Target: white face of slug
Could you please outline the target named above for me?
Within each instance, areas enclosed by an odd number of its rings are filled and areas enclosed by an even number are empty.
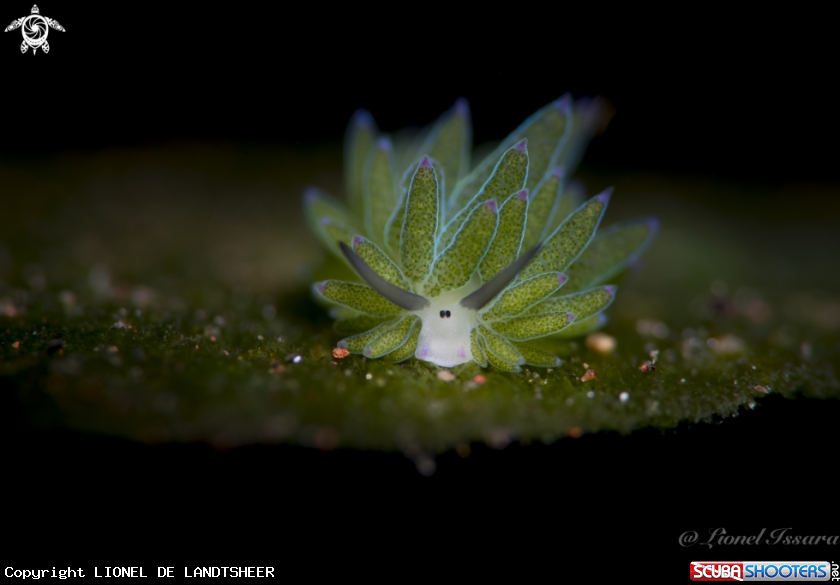
[[[470,332],[477,322],[477,312],[470,309],[465,309],[457,303],[440,303],[433,299],[430,307],[416,313],[421,318],[422,326],[415,355],[418,359],[431,362],[439,366],[450,367],[470,361],[472,357],[470,343]]]
[[[462,288],[445,292],[430,300],[431,306],[414,313],[421,318],[421,329],[415,354],[416,359],[428,361],[442,367],[452,367],[472,360],[470,333],[478,324],[477,312],[463,307],[459,304],[461,299],[478,289],[481,283],[476,273],[470,282]]]

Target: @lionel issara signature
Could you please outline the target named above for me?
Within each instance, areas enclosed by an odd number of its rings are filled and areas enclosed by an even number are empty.
[[[807,545],[827,544],[836,546],[840,540],[840,535],[798,535],[790,532],[793,528],[778,528],[769,531],[764,527],[757,534],[747,535],[729,535],[724,527],[709,529],[709,538],[704,542],[699,542],[700,537],[697,531],[689,530],[680,535],[678,541],[681,546],[688,547],[698,544],[707,546],[711,549],[715,545]]]

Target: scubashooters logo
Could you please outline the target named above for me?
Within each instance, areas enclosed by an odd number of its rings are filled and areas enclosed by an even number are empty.
[[[25,53],[31,47],[34,56],[38,48],[42,49],[44,53],[49,53],[50,47],[47,41],[49,27],[62,32],[66,30],[55,20],[40,15],[40,11],[37,5],[33,5],[30,15],[13,21],[10,25],[5,28],[4,32],[8,32],[20,28],[22,29],[23,41],[20,47],[22,53]]]
[[[729,562],[711,561],[693,561],[690,566],[690,580],[695,581],[778,581],[791,582],[816,581],[821,582],[836,580],[836,563],[822,562],[817,561],[811,562],[798,561],[792,562],[772,561],[733,561]]]

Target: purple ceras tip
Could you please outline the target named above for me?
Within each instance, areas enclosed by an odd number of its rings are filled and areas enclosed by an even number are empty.
[[[488,208],[489,208],[491,212],[496,213],[498,208],[497,201],[496,203],[495,199],[490,199],[490,200],[486,202],[487,209]]]
[[[376,143],[378,148],[381,150],[389,151],[392,150],[392,144],[390,139],[386,136],[383,136],[378,139]]]
[[[322,225],[328,225],[332,223],[332,220],[328,217],[322,217],[319,219],[319,223]]]
[[[654,217],[649,217],[646,221],[648,228],[653,232],[658,232],[660,227],[660,222],[658,218]]]
[[[364,355],[369,357],[370,356],[372,355],[372,348],[370,347],[365,347],[363,351]]]
[[[368,110],[360,109],[355,112],[353,116],[353,120],[354,124],[360,127],[368,129],[372,128],[374,126],[374,122],[373,118],[371,114]]]
[[[613,187],[610,187],[595,197],[597,199],[603,203],[607,204],[613,192]]]
[[[569,323],[570,323],[574,321],[576,317],[573,313],[569,312],[567,312],[568,319]]]
[[[527,139],[524,139],[519,142],[513,147],[516,150],[520,152],[525,152],[527,149]]]
[[[428,155],[424,155],[424,156],[420,163],[420,168],[427,168],[431,167],[431,163],[429,158]]]
[[[360,245],[366,241],[364,237],[360,236],[355,236],[352,241],[353,246],[354,248]]]
[[[523,189],[516,194],[521,200],[527,200],[529,193],[527,189]]]
[[[563,167],[558,167],[553,171],[552,175],[554,176],[562,179],[564,176],[565,172]]]
[[[461,97],[456,100],[454,106],[454,110],[457,115],[464,117],[469,115],[469,107],[468,102],[465,97]]]
[[[319,283],[318,282],[315,286],[319,293],[323,294],[327,284],[327,280]]]
[[[568,280],[567,276],[561,273],[557,273],[558,281],[559,284],[561,285],[565,284]]]
[[[319,199],[319,190],[313,187],[308,187],[304,193],[304,201],[307,203],[311,203],[318,199]]]
[[[346,339],[342,339],[337,343],[337,347],[341,349],[345,349],[347,348],[347,344]]]
[[[562,112],[566,114],[571,113],[572,104],[572,100],[571,95],[567,93],[560,97],[555,103],[556,107]]]
[[[615,296],[615,294],[617,290],[617,286],[615,285],[608,285],[603,288],[608,292],[609,296]]]

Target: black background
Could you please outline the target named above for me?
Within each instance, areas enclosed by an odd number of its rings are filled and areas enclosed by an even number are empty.
[[[340,139],[352,111],[368,107],[384,131],[427,123],[463,95],[472,105],[476,142],[501,138],[528,114],[562,94],[607,96],[618,112],[608,131],[586,154],[588,167],[642,169],[772,185],[782,182],[836,184],[836,50],[821,27],[827,15],[733,14],[695,6],[682,14],[658,11],[612,14],[602,5],[586,16],[565,5],[476,6],[471,14],[456,14],[451,7],[426,5],[352,6],[302,4],[40,3],[41,14],[57,19],[68,32],[50,31],[50,54],[19,54],[20,31],[0,34],[0,63],[3,79],[0,155],[9,160],[138,145],[151,146],[181,139],[307,146]],[[838,546],[757,549],[753,547],[680,548],[677,537],[685,531],[725,527],[730,535],[791,526],[795,534],[837,534],[837,402],[769,398],[759,408],[718,425],[682,425],[675,431],[643,430],[625,438],[609,432],[547,446],[512,447],[500,452],[477,446],[466,461],[451,453],[439,457],[437,474],[424,479],[402,455],[345,451],[322,453],[291,447],[249,447],[220,454],[203,445],[140,446],[120,440],[63,433],[36,433],[19,424],[5,427],[6,505],[16,511],[17,554],[29,553],[51,566],[59,550],[101,565],[181,563],[190,549],[196,562],[226,564],[245,554],[276,566],[291,559],[287,541],[329,559],[335,552],[361,547],[363,563],[375,562],[393,544],[416,563],[450,558],[470,570],[495,566],[524,545],[535,563],[554,563],[559,578],[575,560],[592,559],[605,576],[623,571],[616,559],[631,556],[658,564],[662,575],[684,574],[685,561],[712,558],[813,559],[837,556]],[[4,3],[1,16],[6,22],[29,13],[28,3]],[[483,554],[466,553],[475,544]]]
[[[4,32],[1,59],[4,80],[2,152],[8,155],[155,143],[176,139],[225,140],[302,145],[340,139],[351,113],[360,106],[371,110],[384,131],[428,123],[462,95],[472,104],[476,143],[502,138],[524,117],[564,93],[606,96],[618,110],[606,140],[594,144],[586,159],[590,165],[690,172],[768,182],[833,180],[838,125],[834,84],[836,55],[820,15],[715,13],[675,14],[639,10],[629,14],[576,14],[572,7],[523,7],[500,13],[485,7],[473,15],[448,9],[394,7],[384,16],[371,6],[338,8],[313,3],[286,8],[250,3],[220,7],[194,3],[64,3],[40,6],[42,14],[59,20],[69,32],[50,32],[51,54],[19,54],[20,31]],[[30,7],[11,5],[8,20],[27,15]]]

